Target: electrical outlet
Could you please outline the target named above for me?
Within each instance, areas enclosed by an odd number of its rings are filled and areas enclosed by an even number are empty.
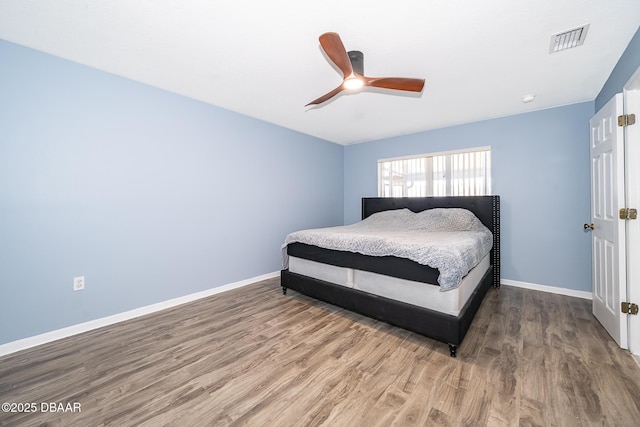
[[[74,291],[83,290],[85,286],[85,278],[84,276],[80,276],[78,277],[74,277],[73,282],[73,289]]]

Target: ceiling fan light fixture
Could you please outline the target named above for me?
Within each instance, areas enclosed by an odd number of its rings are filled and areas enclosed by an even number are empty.
[[[364,81],[361,79],[357,77],[350,77],[346,79],[345,78],[343,85],[345,89],[350,90],[354,90],[359,89],[364,86]]]

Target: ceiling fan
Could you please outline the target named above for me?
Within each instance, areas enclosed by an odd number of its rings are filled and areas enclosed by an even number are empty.
[[[327,55],[336,66],[340,69],[343,74],[344,78],[343,82],[336,88],[322,96],[312,101],[305,106],[320,104],[328,100],[344,90],[355,90],[365,86],[397,90],[416,92],[421,92],[425,83],[424,79],[405,78],[395,77],[368,77],[364,75],[363,66],[363,56],[362,52],[356,51],[347,52],[338,34],[334,32],[329,32],[322,34],[319,38],[320,44]]]

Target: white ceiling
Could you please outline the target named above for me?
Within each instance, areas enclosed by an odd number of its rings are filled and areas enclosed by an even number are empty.
[[[0,0],[0,38],[340,144],[349,144],[591,100],[595,98],[640,24],[640,0],[439,0],[354,1],[249,0]],[[318,35],[328,31],[339,32],[346,49],[365,52],[365,75],[426,78],[425,88],[419,96],[405,92],[381,90],[342,95],[320,106],[304,108],[305,104],[336,87],[343,79],[319,48]],[[549,55],[550,35],[590,23],[584,46]],[[535,102],[522,103],[522,95],[536,93]]]

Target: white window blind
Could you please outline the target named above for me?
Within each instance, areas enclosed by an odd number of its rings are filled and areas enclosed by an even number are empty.
[[[491,148],[483,147],[474,150],[429,154],[414,157],[378,160],[378,197],[400,197],[445,196],[491,195]]]

